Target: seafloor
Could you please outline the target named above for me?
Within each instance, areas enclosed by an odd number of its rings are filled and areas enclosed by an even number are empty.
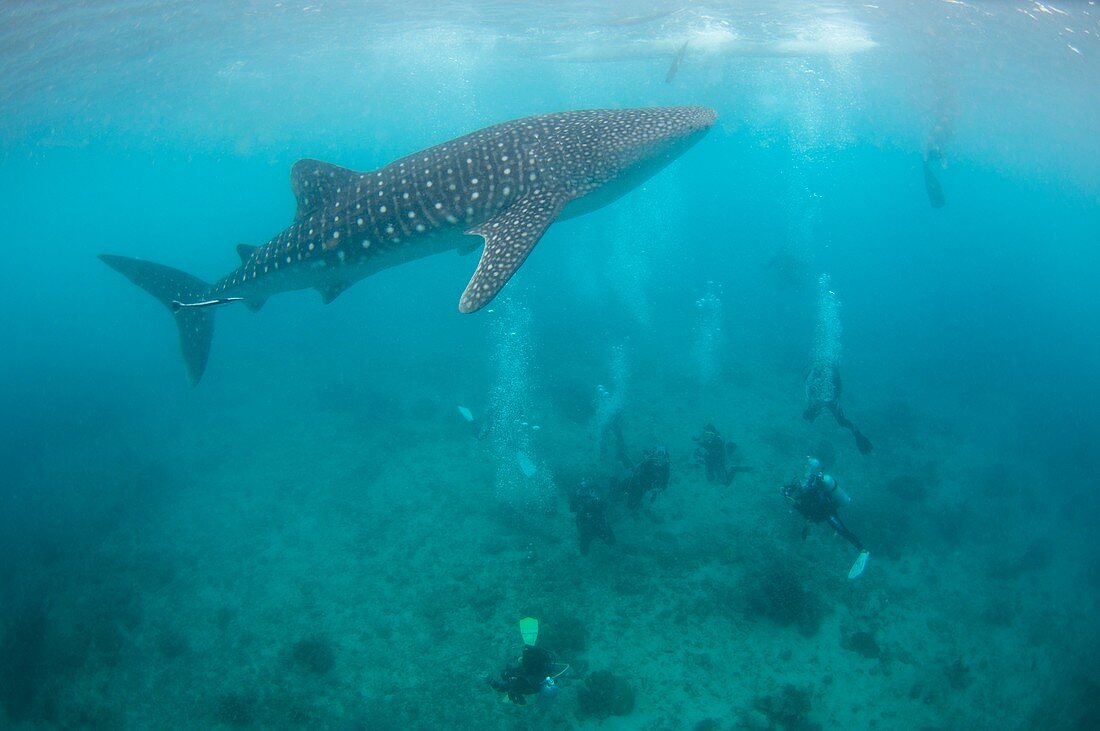
[[[1048,487],[1053,467],[1028,450],[1013,418],[992,405],[916,399],[885,373],[853,373],[847,409],[877,446],[866,459],[829,419],[803,423],[797,369],[750,361],[728,365],[708,389],[637,358],[622,422],[630,451],[665,442],[673,455],[673,485],[637,519],[616,508],[617,545],[580,557],[564,490],[598,471],[589,428],[595,370],[538,361],[531,385],[540,427],[532,446],[551,471],[559,493],[501,495],[490,453],[455,412],[458,402],[484,409],[450,365],[395,367],[383,389],[367,378],[302,379],[290,369],[248,389],[209,378],[181,409],[101,411],[94,420],[42,424],[12,474],[29,501],[49,497],[4,539],[4,605],[0,639],[0,697],[6,726],[15,728],[652,729],[933,729],[1098,728],[1095,625],[1100,569],[1081,565],[1075,491]],[[820,526],[800,541],[801,523],[777,492],[810,451],[822,457],[855,499],[844,516],[874,552],[864,577],[845,580],[854,550]],[[540,617],[544,643],[571,665],[556,703],[548,707],[504,705],[479,676],[496,672],[519,651],[518,618]],[[728,488],[708,484],[692,460],[692,435],[709,420],[736,442],[742,471]],[[634,695],[579,706],[586,680],[601,670],[624,678]]]

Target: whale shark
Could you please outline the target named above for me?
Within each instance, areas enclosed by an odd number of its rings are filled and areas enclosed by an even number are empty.
[[[298,160],[291,169],[291,183],[298,207],[291,225],[261,246],[238,245],[239,266],[212,284],[168,266],[130,257],[102,254],[98,257],[169,308],[178,326],[183,357],[192,385],[200,382],[207,363],[216,308],[238,302],[257,312],[272,294],[314,287],[327,304],[357,281],[386,268],[448,250],[473,251],[483,243],[481,258],[457,305],[461,313],[474,313],[491,301],[523,263],[554,220],[581,215],[611,203],[667,165],[705,135],[718,117],[713,109],[697,106],[647,108],[568,111],[527,117],[491,126],[399,159],[373,171],[357,171],[313,159]]]

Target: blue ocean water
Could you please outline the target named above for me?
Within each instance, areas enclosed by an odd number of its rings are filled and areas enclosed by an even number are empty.
[[[1093,2],[711,3],[191,3],[137,0],[99,3],[13,2],[0,6],[0,218],[5,224],[0,422],[0,726],[19,728],[820,728],[1096,728],[1100,548],[1095,541],[1100,350],[1100,9]],[[462,316],[456,303],[478,259],[447,253],[380,272],[323,306],[312,290],[274,296],[261,312],[220,308],[209,367],[198,387],[188,385],[171,319],[157,303],[95,258],[101,252],[151,259],[213,281],[237,266],[236,243],[263,244],[292,220],[291,165],[306,156],[362,170],[509,118],[573,109],[683,104],[713,106],[720,119],[704,140],[637,190],[605,209],[554,225],[489,309]],[[853,497],[843,516],[872,552],[863,577],[844,579],[855,551],[820,525],[801,538],[802,521],[778,492],[814,454]],[[569,666],[552,707],[507,706],[485,685],[522,647],[515,622],[530,614],[543,620],[543,643]],[[844,411],[875,444],[864,456],[828,413],[806,422],[803,377],[823,326],[821,276],[838,303],[830,338],[842,368]],[[624,470],[609,452],[607,427],[617,420],[630,460],[661,444],[671,452],[672,485],[636,515],[603,486]],[[580,556],[569,499],[583,479],[600,487],[618,540]],[[737,446],[732,484],[711,485],[695,462],[693,437],[709,422]],[[926,170],[946,201],[934,208]]]

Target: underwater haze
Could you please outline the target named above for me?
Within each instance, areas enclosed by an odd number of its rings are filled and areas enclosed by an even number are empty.
[[[1100,471],[1100,5],[1093,1],[671,2],[89,1],[0,3],[0,220],[4,226],[0,390],[0,728],[635,729],[1100,729]],[[241,265],[237,244],[264,246],[295,220],[291,167],[307,157],[362,172],[491,125],[555,111],[709,106],[718,122],[666,167],[601,209],[552,224],[501,293],[481,311],[461,314],[458,301],[480,260],[478,251],[446,251],[375,272],[327,304],[310,288],[274,295],[257,313],[234,301],[220,307],[203,378],[192,386],[171,312],[96,257],[106,254],[150,260],[212,283]],[[512,704],[501,688],[525,647],[518,623],[531,616],[553,661]],[[828,474],[843,491],[816,514],[800,498]],[[646,471],[668,448],[668,485]]]

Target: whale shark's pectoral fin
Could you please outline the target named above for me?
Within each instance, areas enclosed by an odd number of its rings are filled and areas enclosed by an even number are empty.
[[[314,159],[302,159],[295,163],[291,171],[291,182],[297,205],[295,221],[301,220],[320,207],[329,206],[335,203],[341,193],[361,184],[366,174]]]
[[[329,304],[344,291],[351,285],[351,284],[340,282],[333,283],[317,287],[317,291],[320,293],[323,304]]]
[[[463,313],[474,312],[490,302],[524,262],[545,231],[554,220],[566,202],[564,197],[548,191],[535,191],[518,200],[495,217],[466,232],[483,236],[485,243],[479,264],[460,299],[459,310]]]

